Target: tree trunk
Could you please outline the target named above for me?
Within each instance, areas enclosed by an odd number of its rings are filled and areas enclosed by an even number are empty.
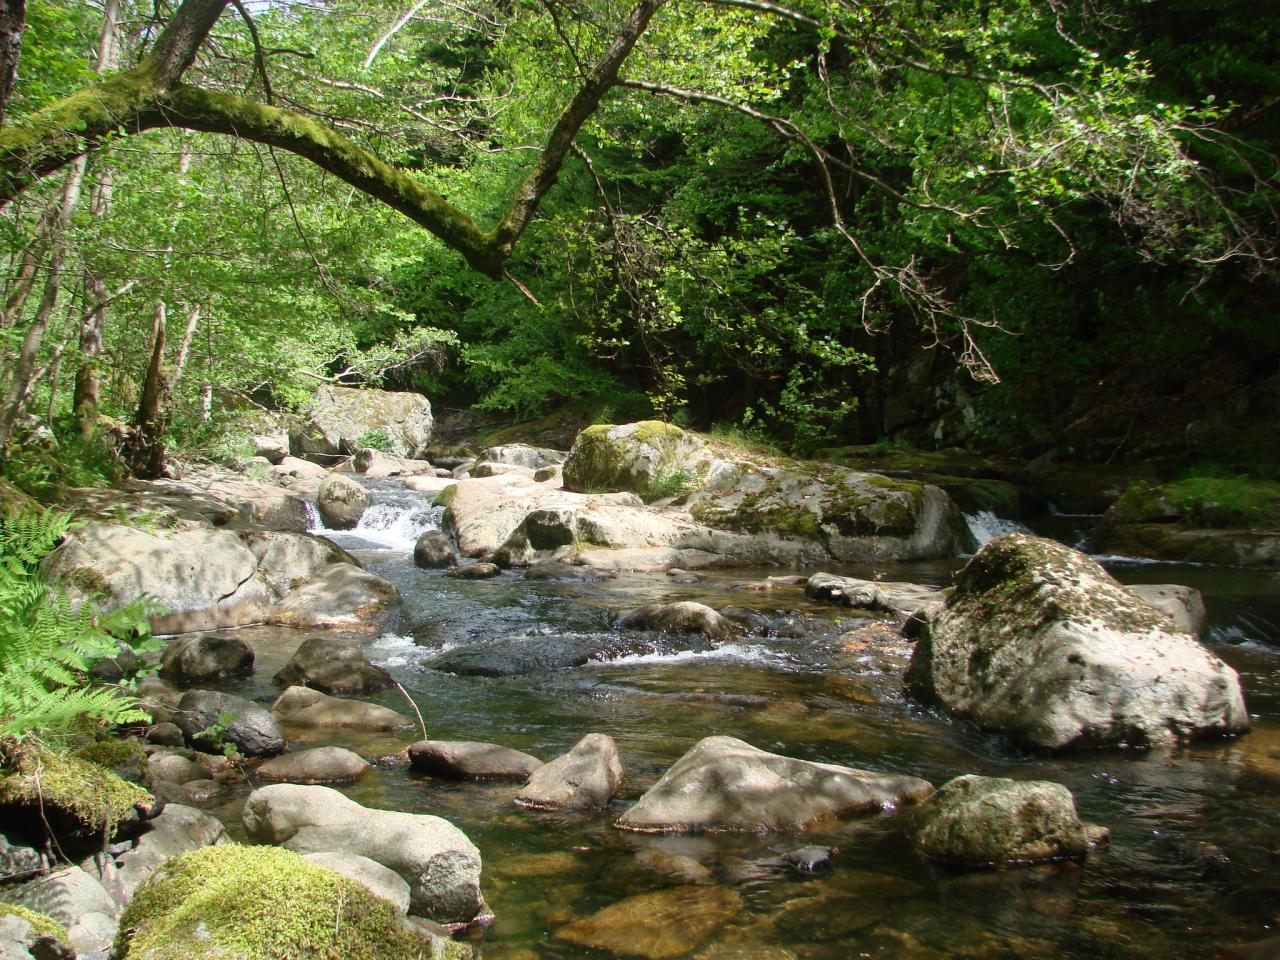
[[[0,0],[0,125],[3,125],[8,105],[15,86],[25,27],[25,0]]]
[[[201,317],[201,308],[197,306],[190,311],[176,358],[170,385],[171,396],[175,397],[189,358],[191,344]]]
[[[38,357],[49,322],[56,308],[67,250],[66,228],[78,204],[87,163],[84,157],[72,166],[64,186],[56,224],[53,229],[52,240],[43,296],[27,332],[12,371],[10,387],[0,408],[0,454],[7,457],[13,428],[29,396],[31,388],[34,383]]]
[[[138,409],[129,457],[134,474],[143,479],[156,479],[165,475],[166,459],[163,437],[168,422],[165,412],[168,386],[164,365],[166,338],[167,307],[163,300],[156,300],[153,320],[151,357]]]
[[[80,364],[76,372],[73,396],[73,417],[77,433],[87,441],[96,430],[101,388],[98,368],[102,347],[106,313],[106,283],[86,269],[84,281],[85,303],[79,333]],[[103,12],[103,24],[99,38],[97,69],[99,76],[117,67],[119,60],[119,37],[120,0],[107,0]],[[95,219],[105,218],[110,209],[113,189],[113,173],[108,169],[102,171],[91,192],[90,210]]]

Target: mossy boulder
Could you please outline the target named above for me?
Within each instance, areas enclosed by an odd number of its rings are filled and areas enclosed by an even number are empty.
[[[18,751],[10,764],[0,771],[0,814],[7,816],[31,815],[48,824],[57,832],[111,833],[122,822],[139,820],[140,812],[149,811],[155,802],[154,797],[141,787],[127,781],[111,770],[94,762],[47,749],[27,748]]]
[[[750,533],[764,533],[821,543],[832,559],[844,561],[933,559],[955,555],[960,547],[963,523],[954,503],[941,488],[916,481],[861,472],[831,465],[779,460],[766,464],[718,460],[712,463],[700,491],[689,498],[691,517],[708,526]]]
[[[956,778],[941,787],[919,808],[913,833],[917,847],[930,858],[958,866],[994,867],[1083,858],[1091,846],[1107,835],[1104,829],[1085,825],[1079,819],[1071,792],[1061,784],[1045,781],[1025,781],[969,775]]]
[[[1144,482],[1133,483],[1107,511],[1099,526],[1097,537],[1100,547],[1111,552],[1193,562],[1267,566],[1280,565],[1280,482],[1239,477],[1189,478],[1161,485]]]
[[[370,893],[364,886],[332,870],[310,863],[298,854],[278,848],[225,845],[203,849],[168,861],[138,892],[122,916],[113,956],[120,960],[302,960],[318,957],[340,957],[344,960],[406,960],[449,955],[447,946],[430,944],[406,925],[394,905]]]
[[[378,435],[380,441],[385,441],[385,452],[400,457],[419,457],[428,445],[434,424],[430,404],[426,397],[415,393],[323,386],[318,389],[306,414],[305,423],[291,433],[290,442],[293,451],[303,456],[335,459],[341,456],[353,455],[360,449],[371,445],[369,436]]]
[[[563,466],[564,488],[577,492],[631,491],[643,495],[679,475],[691,482],[697,478],[712,456],[704,441],[674,425],[657,421],[642,421],[618,426],[598,425],[588,427],[579,434]]]
[[[907,676],[907,687],[914,695],[1033,748],[1058,749],[1106,745],[1149,746],[1240,733],[1249,727],[1238,675],[1167,617],[1124,588],[1090,558],[1055,541],[1014,533],[988,542],[957,575],[955,587],[916,644]]]

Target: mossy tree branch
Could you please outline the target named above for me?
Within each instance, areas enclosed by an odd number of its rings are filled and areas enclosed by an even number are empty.
[[[471,267],[489,276],[500,277],[514,245],[553,183],[577,132],[617,81],[618,71],[665,0],[639,0],[619,32],[555,122],[537,162],[495,231],[483,231],[470,216],[424,185],[315,119],[235,95],[184,85],[179,82],[229,0],[185,0],[150,52],[137,68],[111,76],[42,110],[21,126],[0,130],[0,206],[10,201],[34,182],[114,137],[159,128],[180,128],[234,136],[286,150],[306,159],[412,219],[462,254]]]

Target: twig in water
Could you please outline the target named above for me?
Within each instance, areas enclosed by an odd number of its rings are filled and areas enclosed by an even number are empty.
[[[417,717],[424,741],[429,738],[423,717],[417,705],[405,689],[400,683],[396,682],[394,685],[408,702],[413,709]]]

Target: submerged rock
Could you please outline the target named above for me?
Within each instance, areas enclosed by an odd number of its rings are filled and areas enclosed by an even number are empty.
[[[545,636],[512,636],[490,641],[456,647],[433,659],[428,665],[433,669],[464,676],[502,677],[578,667],[592,661],[606,661],[635,654],[667,654],[684,651],[705,651],[714,649],[714,644],[699,634],[672,634],[655,639],[650,635],[606,634],[554,634]]]
[[[736,625],[713,609],[703,604],[689,601],[665,604],[659,603],[648,604],[624,614],[618,621],[618,628],[625,629],[680,633],[699,633],[709,640],[719,643],[727,642],[737,637],[740,631]]]
[[[479,562],[460,566],[455,566],[445,570],[445,575],[451,578],[467,580],[476,580],[491,579],[501,575],[502,571],[496,564],[485,562]]]
[[[408,752],[411,765],[413,769],[438,776],[477,779],[525,780],[544,763],[529,754],[495,744],[470,741],[448,741],[424,740],[410,746]]]
[[[947,782],[921,806],[913,833],[918,849],[933,859],[964,866],[997,866],[1082,858],[1090,847],[1105,838],[1107,831],[1080,822],[1071,793],[1062,785],[1046,781],[1018,781],[969,775]]]
[[[591,948],[616,956],[642,957],[648,960],[664,960],[688,954],[736,916],[743,908],[741,897],[730,889],[711,886],[683,886],[630,897],[603,909],[591,916],[560,928],[555,933],[556,938],[578,946]]]
[[[278,845],[300,853],[337,851],[365,856],[397,872],[411,887],[411,911],[441,923],[470,922],[486,908],[479,887],[481,864],[480,853],[462,832],[440,817],[366,808],[328,787],[279,784],[256,789],[245,802],[242,819],[248,836],[256,842]]]
[[[1237,673],[1163,615],[1131,594],[1087,556],[1050,540],[1015,534],[991,540],[957,576],[955,590],[918,638],[907,675],[907,689],[920,698],[1033,747],[1053,749],[1118,744],[1148,746],[1244,732],[1249,726]]]
[[[616,744],[610,736],[594,733],[585,736],[567,753],[541,766],[531,774],[524,788],[516,795],[515,802],[520,806],[549,810],[594,810],[604,808],[620,787],[623,777],[623,769]]]
[[[297,685],[310,687],[331,694],[365,694],[377,692],[391,685],[392,681],[388,671],[370,662],[364,655],[363,646],[359,641],[341,637],[322,636],[308,639],[301,644],[287,663],[273,678],[275,683],[285,687]]]
[[[643,832],[760,831],[799,830],[819,820],[861,814],[879,813],[927,797],[933,786],[918,778],[877,773],[835,765],[806,761],[769,753],[732,737],[716,736],[703,739],[690,749],[616,822],[619,828]]]
[[[227,693],[205,690],[192,690],[184,694],[178,705],[175,720],[190,745],[219,754],[226,743],[245,755],[252,757],[277,755],[285,750],[285,741],[279,724],[269,711],[253,702]]]
[[[384,706],[330,696],[316,690],[299,686],[291,686],[282,693],[272,706],[271,712],[281,722],[292,726],[326,728],[349,728],[370,731],[397,731],[410,729],[413,724],[409,718]]]

